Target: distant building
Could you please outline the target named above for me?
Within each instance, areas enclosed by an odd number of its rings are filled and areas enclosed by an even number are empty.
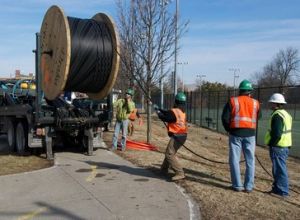
[[[21,74],[21,71],[19,70],[15,70],[15,79],[33,79],[34,78],[34,74],[33,73],[29,73],[28,75]]]
[[[15,78],[21,78],[21,71],[19,70],[15,70]]]
[[[19,80],[20,79],[34,79],[35,77],[36,76],[32,73],[30,73],[27,75],[21,74],[21,71],[17,69],[16,71],[15,69],[15,73],[13,78],[11,73],[10,76],[11,77],[0,77],[0,80],[4,80],[15,79]]]

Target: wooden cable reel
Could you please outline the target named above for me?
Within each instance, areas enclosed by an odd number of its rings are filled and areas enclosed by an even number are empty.
[[[44,17],[40,33],[41,47],[41,62],[40,64],[42,76],[42,84],[43,90],[47,99],[52,100],[59,96],[65,89],[66,84],[68,80],[70,70],[71,60],[72,39],[70,27],[68,19],[61,8],[57,6],[51,6],[46,13]],[[101,99],[107,96],[114,84],[118,74],[120,58],[119,56],[120,50],[119,42],[117,32],[114,23],[110,17],[103,13],[99,13],[92,17],[92,20],[105,25],[109,32],[111,39],[112,55],[109,69],[110,71],[107,76],[103,85],[97,88],[97,92],[90,92],[88,87],[85,92],[91,99]],[[72,91],[76,92],[72,87]]]

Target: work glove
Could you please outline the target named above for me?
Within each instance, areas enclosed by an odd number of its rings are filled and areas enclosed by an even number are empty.
[[[153,106],[155,111],[157,111],[159,109],[158,106],[159,105],[154,104]]]
[[[158,105],[154,104],[156,105],[153,106],[155,111],[158,113],[160,112],[160,107],[159,109]]]

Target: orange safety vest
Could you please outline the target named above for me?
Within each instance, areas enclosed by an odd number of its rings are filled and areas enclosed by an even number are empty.
[[[250,128],[255,129],[256,127],[257,120],[257,116],[259,109],[259,102],[256,100],[248,96],[239,96],[237,97],[231,97],[230,99],[231,111],[231,115],[230,128]]]
[[[137,109],[135,108],[130,114],[128,118],[129,120],[134,121],[135,121],[136,117]]]
[[[187,129],[186,114],[179,109],[178,108],[174,108],[170,110],[174,113],[174,114],[176,118],[176,122],[172,123],[168,123],[168,132],[175,134],[185,134],[187,133]]]

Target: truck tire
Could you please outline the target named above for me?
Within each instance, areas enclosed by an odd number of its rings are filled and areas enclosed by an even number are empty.
[[[24,123],[19,121],[16,127],[16,149],[18,154],[23,155],[24,155],[27,148],[27,133],[27,129]]]
[[[9,152],[13,152],[15,150],[16,142],[16,134],[15,125],[14,123],[10,118],[7,123],[7,136],[8,148]]]

